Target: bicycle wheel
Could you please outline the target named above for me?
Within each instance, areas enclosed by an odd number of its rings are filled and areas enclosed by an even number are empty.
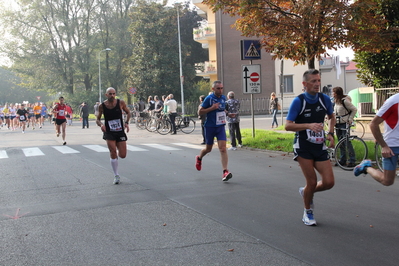
[[[182,132],[186,134],[192,133],[195,129],[195,124],[196,124],[194,120],[189,118],[190,117],[184,117],[180,122],[179,127]]]
[[[161,120],[158,127],[157,128],[157,132],[162,135],[165,135],[171,132],[172,128],[171,122],[168,120]]]
[[[146,127],[146,122],[145,118],[141,117],[137,117],[136,123],[136,127],[141,130],[144,130]]]
[[[356,165],[360,164],[363,160],[367,158],[368,153],[368,149],[366,143],[360,138],[356,136],[349,136],[348,138],[344,138],[339,141],[335,148],[335,152],[334,154],[336,162],[338,166],[345,170],[353,170]]]
[[[365,128],[363,124],[361,122],[357,121],[355,122],[353,122],[351,126],[351,135],[355,135],[360,138],[364,138],[363,137],[365,133]]]
[[[155,132],[157,129],[157,119],[155,117],[151,117],[150,120],[149,118],[146,124],[146,129],[150,132]]]
[[[381,171],[383,171],[383,167],[382,160],[383,159],[381,151],[381,146],[377,143],[379,142],[376,142],[374,147],[375,149],[375,160],[378,167]]]

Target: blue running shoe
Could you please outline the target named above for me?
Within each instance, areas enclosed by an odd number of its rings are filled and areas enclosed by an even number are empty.
[[[314,220],[313,211],[311,210],[306,210],[305,208],[304,212],[302,221],[303,221],[305,225],[314,226],[312,225],[316,226],[317,224],[315,218]]]
[[[353,171],[355,176],[359,176],[361,174],[367,174],[366,169],[367,167],[371,167],[372,165],[371,166],[371,161],[369,160],[363,160],[360,164],[355,167]]]
[[[300,195],[303,197],[304,197],[304,187],[300,187],[299,190]],[[314,203],[312,198],[312,201],[310,203],[310,208],[313,209],[314,209]]]

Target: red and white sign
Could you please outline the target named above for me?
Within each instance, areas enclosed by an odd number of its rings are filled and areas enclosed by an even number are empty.
[[[243,92],[244,94],[248,94],[261,93],[261,68],[259,64],[257,65],[243,65],[242,68],[243,88]]]
[[[253,82],[257,82],[259,79],[259,74],[255,72],[254,72],[250,74],[250,80]]]
[[[41,96],[36,96],[37,100],[40,100],[41,98]]]

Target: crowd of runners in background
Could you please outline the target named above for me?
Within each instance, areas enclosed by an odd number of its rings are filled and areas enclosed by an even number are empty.
[[[41,102],[37,102],[35,103],[7,103],[3,106],[0,106],[0,129],[6,129],[14,131],[18,130],[22,130],[22,133],[25,133],[26,128],[30,128],[33,130],[43,127],[46,121],[50,124],[55,124],[54,113],[53,109],[56,103],[49,107],[45,103]],[[73,111],[70,105],[66,103],[67,107],[66,116],[68,125],[72,125]]]

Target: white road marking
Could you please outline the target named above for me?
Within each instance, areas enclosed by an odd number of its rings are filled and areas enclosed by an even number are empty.
[[[42,156],[45,155],[38,147],[34,147],[32,148],[26,148],[22,149],[22,150],[26,157],[38,156]]]
[[[105,147],[98,145],[82,145],[85,147],[94,151],[99,152],[109,152],[108,148],[106,147]]]
[[[153,148],[154,148],[162,150],[181,150],[177,148],[176,148],[163,145],[159,144],[142,144]]]
[[[127,144],[127,149],[130,151],[149,151],[146,149],[144,149],[136,146],[128,145]]]
[[[7,152],[4,150],[0,150],[0,159],[7,158],[8,158]]]
[[[55,149],[64,154],[79,153],[80,153],[79,151],[71,148],[67,146],[51,146]]]

